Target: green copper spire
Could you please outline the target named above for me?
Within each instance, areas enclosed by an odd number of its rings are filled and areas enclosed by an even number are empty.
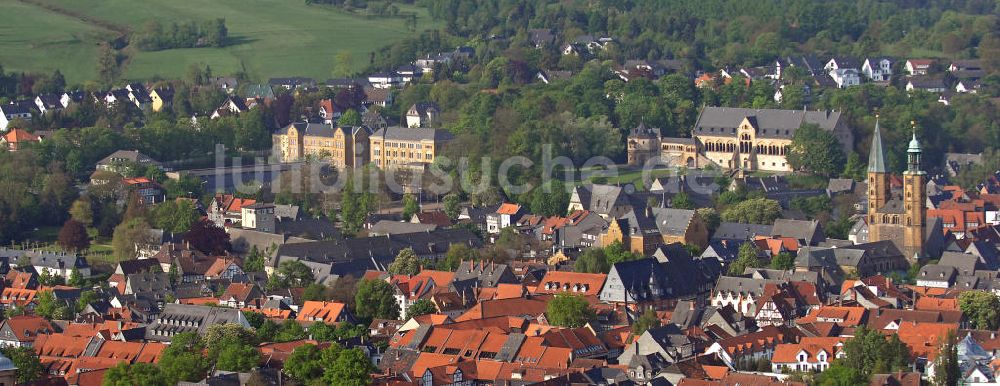
[[[922,152],[921,147],[919,141],[918,141],[914,131],[912,135],[911,141],[909,143],[907,152],[910,153],[920,153]]]
[[[868,173],[885,173],[886,169],[884,160],[882,142],[880,133],[878,116],[876,114],[876,123],[871,146],[868,167]]]

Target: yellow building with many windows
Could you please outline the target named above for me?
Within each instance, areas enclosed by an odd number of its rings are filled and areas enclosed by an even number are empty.
[[[368,161],[368,146],[370,130],[363,126],[342,126],[338,127],[330,125],[313,123],[293,123],[272,136],[274,156],[281,162],[291,162],[300,160],[308,156],[328,161],[332,165],[341,168],[364,166]]]
[[[370,161],[380,168],[408,168],[423,169],[430,165],[439,154],[443,145],[454,138],[452,134],[444,129],[389,127],[378,130],[370,136]]]

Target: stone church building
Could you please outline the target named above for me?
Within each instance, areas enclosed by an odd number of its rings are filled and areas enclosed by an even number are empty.
[[[907,168],[903,175],[903,184],[902,191],[894,190],[890,183],[890,174],[885,165],[881,135],[877,120],[869,157],[867,176],[868,194],[867,222],[868,226],[868,241],[873,242],[886,240],[892,241],[911,263],[923,258],[939,255],[943,244],[943,237],[940,218],[927,218],[927,195],[926,191],[927,175],[921,168],[921,146],[914,133],[907,149]]]

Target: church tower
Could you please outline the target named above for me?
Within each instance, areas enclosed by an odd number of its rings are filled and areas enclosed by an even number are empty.
[[[890,195],[890,188],[889,175],[885,166],[881,136],[879,125],[878,116],[876,116],[876,123],[871,146],[868,167],[868,227],[869,231],[868,238],[869,241],[876,241],[880,240],[879,224],[881,220],[876,213],[888,202]]]
[[[914,260],[923,256],[923,251],[925,236],[926,202],[926,173],[921,170],[921,146],[916,137],[914,126],[912,138],[907,148],[907,170],[903,173],[904,189],[903,201],[905,206],[904,213],[904,224],[905,228],[904,243],[907,249],[908,257]]]

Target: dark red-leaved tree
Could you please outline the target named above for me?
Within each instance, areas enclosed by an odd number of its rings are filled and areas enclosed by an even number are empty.
[[[271,105],[271,108],[275,123],[279,127],[283,127],[299,117],[292,117],[291,114],[292,107],[294,103],[294,99],[290,94],[286,93],[277,97]]]
[[[63,227],[59,230],[57,243],[65,250],[69,252],[78,253],[83,250],[87,249],[90,245],[90,240],[86,228],[81,222],[71,219],[65,222]]]
[[[220,255],[224,254],[232,248],[229,235],[224,229],[216,226],[208,220],[203,219],[195,222],[187,233],[183,237],[192,247],[207,254],[214,255]]]

